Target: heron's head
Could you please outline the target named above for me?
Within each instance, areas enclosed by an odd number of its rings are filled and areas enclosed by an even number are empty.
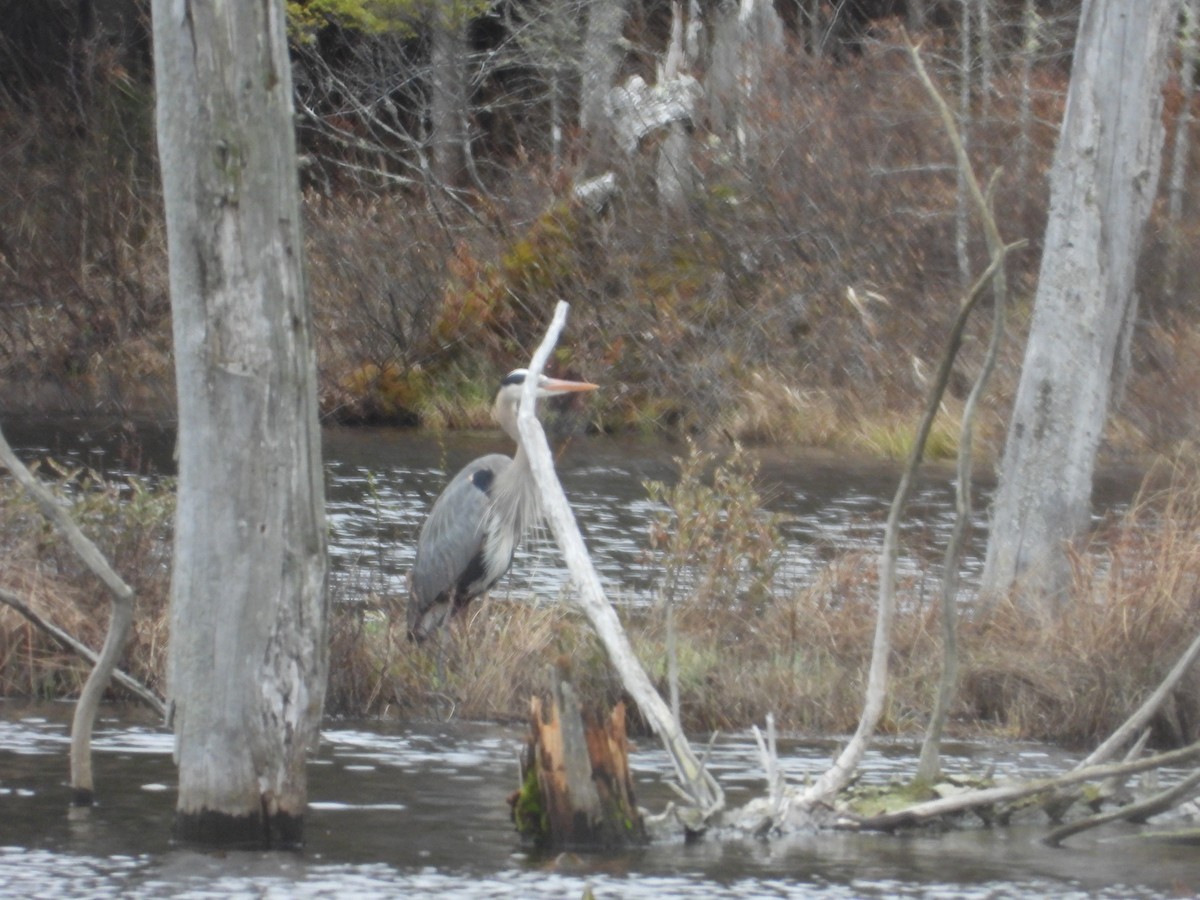
[[[528,374],[527,369],[520,368],[512,371],[502,379],[493,410],[495,417],[509,434],[515,436],[516,416]],[[551,378],[540,374],[536,391],[536,397],[548,397],[566,393],[591,391],[599,388],[596,384]]]

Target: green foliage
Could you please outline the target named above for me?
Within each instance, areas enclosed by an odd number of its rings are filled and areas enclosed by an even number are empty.
[[[716,458],[689,441],[688,457],[676,459],[681,474],[677,484],[670,487],[659,481],[644,484],[650,499],[667,507],[652,520],[649,544],[655,567],[660,573],[659,593],[669,603],[682,602],[701,607],[736,607],[745,612],[757,611],[770,599],[774,577],[782,557],[781,516],[764,510],[762,499],[755,485],[759,465],[739,445],[712,470],[711,485],[705,482],[705,474]]]
[[[436,11],[445,23],[457,25],[483,14],[490,5],[489,0],[288,0],[287,7],[289,32],[295,40],[310,42],[320,29],[330,24],[371,35],[394,34],[409,36],[415,33],[415,24]]]

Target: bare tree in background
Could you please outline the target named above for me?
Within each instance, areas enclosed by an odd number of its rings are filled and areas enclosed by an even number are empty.
[[[254,4],[217,0],[153,0],[153,19],[159,152],[166,212],[179,421],[179,480],[171,602],[168,683],[179,771],[175,832],[180,839],[207,843],[285,846],[299,843],[307,800],[305,759],[319,732],[327,667],[326,553],[314,349],[304,281],[291,83],[282,0]]]
[[[982,584],[983,596],[996,597],[1022,581],[1022,596],[1031,610],[1050,611],[1063,601],[1069,578],[1068,545],[1089,526],[1094,463],[1108,412],[1115,364],[1128,338],[1136,305],[1133,280],[1143,229],[1157,190],[1163,138],[1161,89],[1179,0],[1150,0],[1135,7],[1121,0],[1086,0],[1081,15],[1069,93],[1051,178],[1051,203],[1032,325],[1000,473]]]

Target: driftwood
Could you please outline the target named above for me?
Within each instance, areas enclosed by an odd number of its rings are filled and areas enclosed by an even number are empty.
[[[695,756],[679,723],[655,688],[634,652],[615,612],[604,592],[560,483],[555,474],[549,444],[535,413],[535,388],[538,378],[565,324],[569,304],[560,301],[545,337],[530,362],[518,417],[519,436],[541,495],[542,510],[566,562],[577,589],[577,602],[604,646],[611,664],[619,675],[626,690],[653,731],[658,735],[674,764],[681,793],[698,812],[700,820],[706,820],[724,808],[724,794],[718,783]],[[691,827],[702,827],[702,821],[696,821]]]
[[[624,704],[619,702],[607,718],[581,710],[576,693],[565,677],[552,673],[550,697],[534,697],[531,702],[531,732],[522,765],[522,788],[509,799],[516,828],[543,849],[620,849],[647,843],[647,833],[635,802],[629,769]]]
[[[860,817],[844,814],[837,826],[844,829],[887,831],[923,825],[947,816],[999,806],[1042,794],[1051,796],[1062,789],[1088,782],[1127,776],[1154,769],[1190,763],[1200,758],[1200,741],[1184,748],[1133,761],[1076,769],[1059,776],[978,790],[917,804],[903,809],[869,817]]]
[[[85,683],[75,707],[71,733],[70,766],[73,803],[77,806],[90,806],[95,798],[91,758],[91,738],[100,701],[113,673],[132,626],[134,611],[134,591],[113,569],[94,543],[86,537],[54,495],[42,484],[16,456],[4,436],[0,433],[0,462],[35,500],[40,509],[93,573],[100,579],[110,593],[112,610],[106,638],[96,663]]]

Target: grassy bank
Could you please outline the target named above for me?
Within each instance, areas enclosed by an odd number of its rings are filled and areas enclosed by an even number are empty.
[[[694,732],[745,728],[773,713],[784,731],[803,734],[846,733],[857,721],[870,649],[877,589],[877,559],[874,553],[844,553],[832,558],[802,590],[773,591],[769,577],[780,545],[771,520],[757,511],[753,462],[744,456],[722,462],[713,482],[685,466],[679,483],[659,493],[674,512],[664,514],[647,546],[661,576],[660,593],[675,604],[682,720]],[[1200,553],[1193,538],[1200,528],[1200,461],[1193,456],[1153,473],[1146,491],[1127,513],[1097,531],[1093,552],[1079,554],[1070,612],[1052,623],[1030,621],[1013,608],[968,609],[962,623],[961,686],[950,729],[953,736],[1041,739],[1075,747],[1090,744],[1118,724],[1155,685],[1200,627]],[[448,632],[444,677],[439,679],[434,650],[404,640],[403,598],[379,598],[342,587],[333,598],[329,715],[520,720],[550,665],[568,665],[585,698],[611,704],[621,691],[585,621],[566,602],[536,597],[480,602]],[[122,666],[161,693],[165,660],[171,485],[152,490],[133,482],[104,484],[79,471],[56,475],[76,505],[76,514],[138,591],[138,620]],[[42,616],[97,648],[108,616],[103,592],[9,482],[0,483],[0,539],[7,562],[0,586],[24,597]],[[881,728],[887,733],[917,735],[923,728],[938,674],[939,624],[927,573],[901,583],[892,657],[892,688]],[[72,698],[87,673],[84,665],[7,607],[0,607],[0,694],[7,697]],[[667,647],[664,606],[622,612],[637,653],[665,696]],[[1159,744],[1194,740],[1200,728],[1200,679],[1191,678],[1154,724]]]

